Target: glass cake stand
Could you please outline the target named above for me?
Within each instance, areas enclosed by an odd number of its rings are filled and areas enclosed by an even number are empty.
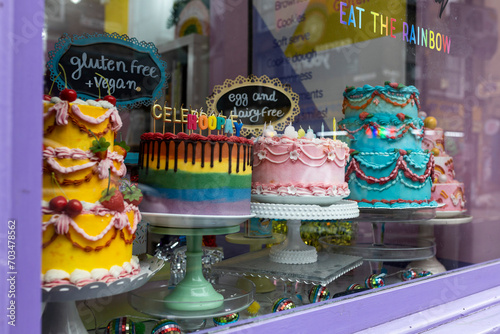
[[[411,261],[407,268],[419,268],[435,274],[445,272],[446,268],[437,260],[434,233],[434,225],[455,225],[468,223],[472,221],[473,217],[460,212],[440,212],[433,208],[411,209],[370,209],[360,208],[360,216],[354,220],[361,222],[371,222],[373,230],[373,242],[359,241],[354,245],[338,245],[334,243],[335,238],[331,236],[320,238],[320,243],[327,251],[356,256],[361,256],[364,260],[377,264],[380,270],[382,262],[396,262]],[[402,223],[419,225],[418,238],[411,238],[398,236],[397,238],[385,234],[385,223]]]
[[[300,233],[301,220],[334,220],[351,219],[357,217],[359,214],[357,203],[353,201],[341,200],[329,206],[325,206],[306,204],[284,204],[262,203],[251,203],[251,209],[252,213],[259,218],[287,220],[287,238],[282,244],[271,247],[269,255],[271,262],[286,264],[307,264],[317,262],[317,253],[316,248],[305,244],[301,238]]]
[[[145,261],[141,261],[139,274],[129,277],[119,279],[111,283],[97,282],[80,287],[73,285],[61,285],[50,288],[42,288],[42,299],[46,304],[42,317],[42,332],[46,334],[86,334],[88,333],[80,317],[75,301],[107,297],[127,292],[141,287],[157,272],[163,267],[163,260],[152,258]]]
[[[132,305],[142,312],[154,315],[174,315],[178,318],[187,317],[199,317],[209,314],[217,314],[223,310],[236,308],[233,302],[242,307],[252,302],[254,288],[244,293],[239,290],[231,290],[230,286],[226,285],[220,288],[214,286],[204,278],[202,270],[202,236],[207,235],[215,235],[235,233],[240,229],[239,224],[252,217],[254,215],[234,216],[204,216],[143,213],[143,217],[150,222],[149,229],[151,233],[171,235],[186,235],[186,273],[184,279],[170,290],[166,284],[150,286],[133,294],[130,298]],[[224,292],[232,291],[229,295]]]

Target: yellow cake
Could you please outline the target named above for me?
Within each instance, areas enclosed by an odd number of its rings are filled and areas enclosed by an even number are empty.
[[[117,109],[107,101],[83,101],[79,100],[69,103],[53,97],[50,102],[44,101],[43,186],[42,217],[43,240],[42,249],[42,278],[43,286],[52,286],[62,284],[84,285],[96,281],[108,282],[138,273],[139,269],[137,258],[132,256],[132,245],[137,224],[141,218],[136,202],[122,200],[123,204],[112,206],[102,198],[109,193],[117,196],[112,200],[118,203],[121,195],[119,188],[120,178],[125,175],[124,155],[126,151],[114,145],[115,135],[122,125]],[[96,143],[109,143],[109,147],[101,152],[94,152]]]

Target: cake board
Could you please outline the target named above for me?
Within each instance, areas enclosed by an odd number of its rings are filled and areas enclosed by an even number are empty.
[[[60,285],[50,288],[42,288],[42,299],[46,304],[42,317],[42,332],[49,334],[86,334],[88,333],[80,317],[75,301],[107,297],[127,292],[141,287],[157,272],[163,267],[164,262],[156,258],[151,258],[146,261],[140,262],[140,270],[139,274],[129,277],[119,279],[111,283],[97,282],[80,287],[73,285]]]
[[[306,204],[286,204],[264,203],[251,203],[251,212],[258,218],[277,219],[287,220],[287,238],[282,244],[271,247],[269,254],[271,262],[285,264],[310,264],[316,262],[318,257],[315,247],[307,245],[302,241],[300,234],[301,220],[328,220],[351,219],[357,217],[359,213],[358,207],[356,202],[345,200],[341,200],[329,206],[325,206]]]

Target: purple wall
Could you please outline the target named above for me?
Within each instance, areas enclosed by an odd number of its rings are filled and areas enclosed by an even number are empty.
[[[42,30],[44,22],[44,0],[18,0],[2,2],[0,6],[0,70],[0,109],[2,113],[0,149],[2,160],[0,164],[0,227],[0,266],[2,274],[0,281],[0,333],[36,333],[40,331],[41,304],[40,273],[40,243],[41,239],[40,208],[41,198],[42,94],[43,59]],[[11,250],[15,250],[15,259],[11,256],[12,262],[6,263],[8,254],[7,237],[9,221],[15,220],[15,241],[15,248],[11,242]],[[7,316],[10,312],[7,308],[11,301],[15,301],[15,327],[8,324],[10,320]],[[15,277],[15,285],[7,285],[7,277]],[[11,288],[15,289],[14,295],[8,296]]]

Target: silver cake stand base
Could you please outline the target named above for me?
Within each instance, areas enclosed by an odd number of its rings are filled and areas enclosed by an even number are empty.
[[[47,303],[42,316],[42,333],[47,334],[88,334],[78,312],[75,301],[107,297],[130,291],[138,288],[145,284],[163,265],[163,261],[156,258],[153,258],[140,263],[141,272],[135,276],[119,279],[111,283],[96,282],[80,287],[72,285],[62,285],[51,288],[42,288],[42,300]]]

